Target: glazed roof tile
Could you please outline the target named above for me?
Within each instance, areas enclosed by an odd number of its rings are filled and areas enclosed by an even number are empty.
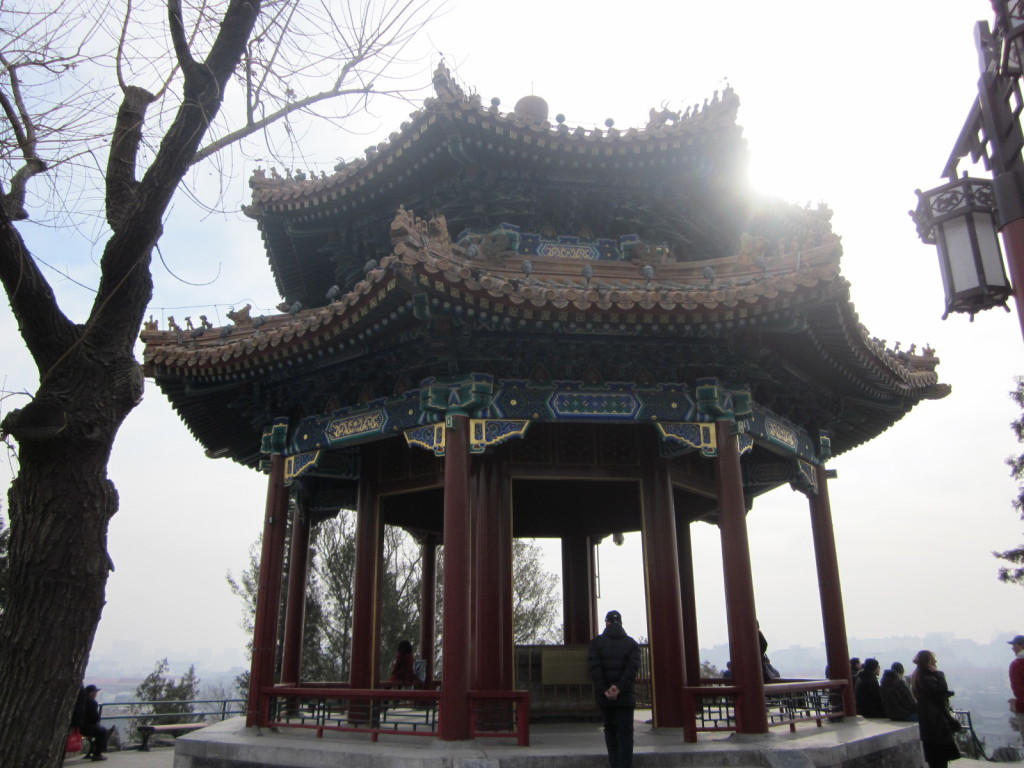
[[[563,122],[539,121],[499,110],[497,103],[485,108],[478,94],[465,94],[442,65],[435,75],[435,98],[426,100],[423,107],[385,141],[367,149],[364,156],[337,167],[333,174],[324,174],[319,178],[307,178],[304,172],[282,178],[273,168],[269,174],[259,169],[251,176],[252,203],[245,211],[254,218],[275,212],[295,212],[328,200],[335,201],[362,192],[374,177],[414,149],[424,135],[430,133],[447,134],[446,125],[456,123],[505,143],[515,144],[524,155],[548,154],[557,157],[589,157],[615,160],[673,151],[711,141],[720,142],[725,136],[738,137],[741,131],[736,122],[740,99],[730,87],[711,99],[679,113],[651,110],[649,122],[642,128],[631,127],[624,132],[614,128],[571,128]]]

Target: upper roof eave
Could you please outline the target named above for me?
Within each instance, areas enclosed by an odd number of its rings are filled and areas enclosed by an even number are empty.
[[[649,122],[642,128],[631,127],[623,132],[615,128],[570,128],[563,122],[551,123],[500,111],[496,103],[484,108],[478,94],[467,95],[454,83],[443,64],[435,75],[435,98],[426,99],[423,108],[415,113],[383,142],[367,149],[363,157],[338,166],[333,174],[307,180],[304,173],[283,178],[271,167],[269,178],[263,169],[256,170],[250,179],[252,203],[244,208],[247,215],[257,219],[269,214],[287,214],[358,193],[379,173],[391,166],[411,163],[418,153],[442,146],[451,134],[467,131],[484,133],[496,141],[520,145],[535,154],[629,159],[638,153],[677,153],[681,150],[689,152],[695,145],[739,141],[743,130],[736,124],[740,99],[730,87],[682,114],[652,109]]]

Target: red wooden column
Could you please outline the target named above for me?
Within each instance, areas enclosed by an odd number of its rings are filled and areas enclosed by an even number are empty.
[[[288,561],[288,581],[286,607],[284,642],[282,658],[281,683],[298,684],[301,674],[302,649],[304,629],[305,601],[308,570],[308,561],[310,530],[310,520],[300,500],[294,506],[291,531],[292,535]]]
[[[737,732],[750,734],[767,733],[768,727],[754,596],[738,440],[734,433],[735,423],[729,419],[716,420],[718,456],[714,461],[716,485],[719,507],[719,525],[721,537],[729,640],[734,682],[743,689],[737,703]]]
[[[436,567],[437,537],[433,533],[424,534],[421,543],[420,623],[419,648],[420,657],[425,661],[425,679],[428,685],[434,680],[435,640],[436,585]]]
[[[268,484],[254,623],[254,631],[246,726],[263,725],[269,720],[264,700],[261,696],[261,688],[274,684],[278,621],[279,617],[283,565],[287,523],[288,491],[284,484],[284,455],[272,454],[270,458],[270,473]]]
[[[383,529],[376,490],[376,450],[371,444],[362,451],[356,522],[356,552],[350,678],[352,688],[364,689],[373,687],[378,676],[379,654],[378,588],[380,581]]]
[[[667,460],[658,455],[657,442],[653,439],[648,442],[645,459],[648,469],[643,482],[642,517],[642,535],[648,608],[654,704],[654,726],[659,727],[682,727],[684,723],[684,706],[682,689],[686,684],[685,657],[676,528],[672,485]]]
[[[470,494],[469,420],[467,416],[447,414],[446,419],[444,473],[444,568],[443,659],[442,682],[439,709],[439,738],[445,741],[467,740],[471,738],[469,716],[469,697],[472,653],[470,608],[471,602],[470,582],[473,574]]]
[[[684,644],[684,667],[688,685],[694,686],[699,685],[701,674],[693,560],[690,522],[680,521],[677,516],[676,527],[677,547],[680,577],[680,586]]]
[[[845,714],[852,717],[856,714],[855,697],[850,665],[844,611],[826,472],[824,466],[815,466],[818,494],[809,493],[810,514],[820,596],[826,652],[826,661],[831,679],[845,678],[847,682],[843,700]]]
[[[474,680],[471,686],[477,690],[509,690],[513,687],[514,647],[512,621],[512,546],[510,483],[506,451],[499,450],[473,458],[473,518],[475,535],[474,602],[475,627]]]
[[[561,541],[564,643],[568,645],[579,644],[588,644],[596,633],[594,609],[594,568],[593,545],[589,536],[582,535],[564,536]]]

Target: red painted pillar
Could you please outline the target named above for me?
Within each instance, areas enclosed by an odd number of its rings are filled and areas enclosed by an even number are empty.
[[[292,536],[288,562],[288,580],[281,676],[282,683],[297,684],[301,676],[301,670],[306,588],[307,583],[310,524],[308,515],[298,501],[294,506],[292,518]]]
[[[677,547],[680,576],[680,588],[682,612],[684,645],[684,667],[688,685],[698,685],[701,678],[695,587],[690,523],[676,518]]]
[[[467,740],[471,738],[469,716],[469,697],[471,669],[471,652],[470,583],[473,573],[470,495],[469,420],[466,416],[448,414],[446,418],[444,474],[444,609],[442,621],[443,647],[442,682],[439,709],[439,738],[445,741]]]
[[[734,681],[743,690],[737,705],[738,733],[768,733],[768,727],[750,558],[738,441],[734,433],[735,422],[725,419],[716,421],[718,456],[714,461],[721,541],[730,650]]]
[[[364,448],[361,458],[362,465],[357,502],[356,537],[356,551],[352,640],[351,650],[350,685],[359,689],[372,688],[378,676],[379,621],[377,608],[381,566],[382,526],[376,489],[376,449],[371,445]]]
[[[420,617],[419,654],[425,662],[425,679],[428,686],[432,683],[434,676],[435,649],[436,571],[437,538],[433,533],[424,535],[420,545],[421,551]]]
[[[648,469],[643,483],[644,495],[642,502],[642,534],[648,609],[654,705],[653,710],[655,727],[683,727],[684,713],[682,689],[686,684],[685,657],[676,528],[672,485],[667,460],[658,456],[656,440],[649,440],[646,458]]]
[[[817,571],[826,651],[826,661],[831,679],[845,678],[847,682],[843,702],[845,714],[852,717],[856,714],[855,698],[850,664],[843,603],[826,472],[824,466],[817,466],[815,470],[818,488],[817,494],[809,493],[809,501],[812,533]]]
[[[564,536],[561,541],[564,643],[568,645],[579,644],[588,644],[596,633],[595,617],[592,607],[594,603],[594,568],[593,545],[589,536],[582,535]]]
[[[498,684],[500,690],[514,690],[515,686],[516,657],[514,631],[514,551],[511,468],[509,449],[501,449],[494,454],[497,465],[491,490],[494,509],[498,511],[499,547],[501,554],[499,581],[501,601],[501,621],[498,638],[498,661],[501,672]]]
[[[265,724],[267,713],[261,693],[262,688],[273,685],[275,681],[275,666],[283,564],[287,525],[288,491],[284,484],[284,455],[271,454],[270,465],[257,593],[246,727]]]
[[[1006,259],[1017,310],[1019,325],[1024,336],[1024,218],[1018,218],[1005,225],[1001,232],[1006,253]]]
[[[473,509],[475,540],[474,613],[475,617],[474,690],[511,690],[514,657],[513,632],[511,623],[512,593],[512,538],[507,459],[503,451],[474,458]]]

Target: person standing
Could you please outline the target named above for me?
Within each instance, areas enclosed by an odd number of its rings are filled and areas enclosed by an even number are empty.
[[[922,650],[913,659],[917,668],[913,677],[912,689],[918,704],[919,730],[926,762],[929,768],[947,768],[949,761],[959,759],[961,755],[955,743],[954,733],[962,728],[950,710],[949,699],[953,694],[948,688],[944,673],[938,671],[935,654],[928,650]]]
[[[634,738],[633,733],[633,720],[636,701],[634,682],[640,666],[640,651],[638,643],[623,630],[621,614],[615,610],[607,612],[604,631],[591,641],[588,651],[588,665],[594,685],[595,699],[602,713],[604,724],[604,733],[610,768],[631,768]]]
[[[85,699],[84,704],[84,711],[80,728],[81,735],[89,737],[92,741],[92,761],[103,761],[107,760],[106,756],[102,753],[106,752],[109,730],[100,725],[101,716],[99,705],[95,698],[100,689],[91,684],[84,688]]]
[[[1010,684],[1014,699],[1010,700],[1011,708],[1015,715],[1021,739],[1024,743],[1024,635],[1016,635],[1009,643],[1012,647],[1014,658],[1009,667]]]

